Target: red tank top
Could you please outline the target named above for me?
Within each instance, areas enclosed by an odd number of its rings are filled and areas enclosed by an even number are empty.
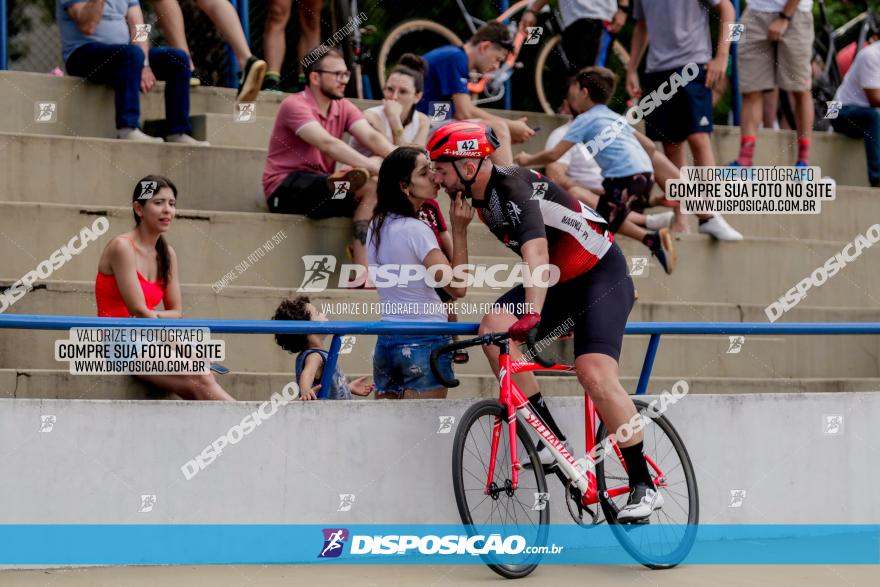
[[[102,273],[98,271],[96,276],[95,289],[96,303],[99,317],[117,317],[126,318],[131,315],[120,293],[115,276]],[[152,310],[164,300],[164,290],[161,281],[153,282],[146,280],[138,270],[137,275],[148,309]]]

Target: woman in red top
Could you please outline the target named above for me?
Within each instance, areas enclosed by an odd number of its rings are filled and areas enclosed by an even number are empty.
[[[135,187],[132,206],[135,222],[133,230],[113,238],[104,249],[99,263],[95,287],[98,317],[180,318],[183,314],[176,253],[163,236],[169,229],[176,212],[177,187],[165,177],[151,175],[143,178]],[[135,375],[141,379],[187,400],[235,400],[217,382],[212,373],[187,375]],[[154,309],[161,303],[164,310]]]

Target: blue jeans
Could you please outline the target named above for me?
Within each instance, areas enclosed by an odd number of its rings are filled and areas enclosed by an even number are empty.
[[[853,138],[860,138],[864,140],[866,153],[869,179],[870,184],[875,187],[880,187],[880,108],[849,105],[844,105],[840,110],[837,118],[830,120],[835,131]]]
[[[413,390],[419,392],[430,391],[446,387],[443,383],[435,377],[430,367],[430,354],[433,349],[452,343],[451,337],[443,335],[424,335],[420,336],[400,335],[382,335],[377,338],[373,360],[373,375],[378,394],[392,392],[402,395],[405,390]],[[450,379],[454,377],[451,354],[447,353],[438,358],[438,367],[445,378]]]
[[[140,86],[144,57],[141,47],[131,44],[117,45],[93,42],[77,48],[69,57],[66,63],[67,72],[71,75],[85,78],[92,82],[112,85],[115,90],[116,128],[140,128]],[[165,107],[168,134],[191,133],[191,126],[189,121],[191,72],[189,66],[189,59],[185,52],[179,49],[159,47],[149,49],[150,65],[156,78],[165,81]]]

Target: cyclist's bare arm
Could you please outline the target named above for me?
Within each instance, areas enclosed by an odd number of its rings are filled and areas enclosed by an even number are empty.
[[[301,127],[297,133],[300,138],[334,160],[347,165],[366,168],[371,173],[377,175],[379,166],[376,162],[363,155],[341,140],[331,135],[317,122],[309,122]],[[362,145],[366,143],[361,141]]]
[[[521,166],[539,166],[554,162],[564,155],[568,150],[574,146],[574,143],[564,140],[562,140],[552,148],[544,150],[534,154],[530,154],[523,152],[518,154],[515,158],[516,163]]]
[[[522,245],[520,250],[523,260],[528,266],[530,274],[545,282],[549,279],[549,275],[545,275],[536,274],[536,269],[542,266],[546,267],[549,266],[549,255],[548,242],[546,238],[536,238],[526,242]],[[540,314],[546,297],[547,288],[536,285],[531,286],[525,286],[525,302],[530,311]]]

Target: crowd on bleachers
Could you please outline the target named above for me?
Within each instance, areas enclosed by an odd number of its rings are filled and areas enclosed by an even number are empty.
[[[321,0],[299,1],[300,34],[297,55],[321,55],[312,61],[301,60],[296,75],[299,90],[282,100],[268,142],[262,185],[268,211],[314,218],[352,218],[351,254],[356,264],[409,263],[452,266],[467,263],[467,226],[475,210],[462,198],[451,198],[450,230],[437,201],[432,162],[423,154],[431,134],[450,122],[466,120],[484,124],[500,142],[489,158],[496,165],[545,166],[546,177],[604,217],[611,231],[641,241],[668,274],[677,265],[673,233],[688,233],[687,216],[663,196],[668,181],[677,179],[689,149],[695,165],[712,166],[713,91],[727,76],[735,13],[731,0],[558,0],[563,24],[562,42],[573,65],[564,102],[559,107],[574,118],[553,131],[542,152],[513,152],[536,133],[525,118],[509,119],[474,105],[467,88],[470,73],[496,70],[514,46],[509,28],[495,22],[482,27],[461,46],[443,46],[423,55],[405,54],[387,76],[381,104],[362,112],[344,96],[352,74],[340,50],[319,51]],[[66,72],[114,87],[116,125],[119,139],[162,142],[141,130],[139,94],[152,91],[157,79],[165,81],[166,141],[202,147],[208,143],[193,139],[189,116],[189,89],[199,83],[186,38],[180,7],[176,0],[150,0],[169,47],[151,46],[138,0],[56,0]],[[814,110],[812,93],[813,0],[751,0],[739,21],[744,26],[739,44],[742,127],[739,156],[729,165],[752,166],[758,127],[767,122],[765,103],[774,90],[784,90],[793,101],[797,134],[796,166],[808,166]],[[174,250],[162,238],[174,215],[176,187],[166,178],[150,177],[139,182],[134,199],[136,229],[113,240],[102,257],[97,287],[107,316],[179,317],[181,303]],[[261,90],[279,90],[286,47],[284,30],[291,12],[291,0],[269,0],[262,60],[249,48],[234,8],[224,0],[197,1],[233,50],[242,74],[236,101],[254,101]],[[837,132],[865,141],[870,185],[880,186],[880,44],[875,30],[867,47],[858,53],[834,98],[843,105],[831,124]],[[446,337],[399,340],[380,336],[375,355],[377,397],[444,397],[446,391],[427,368],[425,351],[447,343]],[[627,117],[607,107],[618,80],[612,71],[595,65],[603,33],[617,34],[625,25],[634,27],[624,87],[636,104],[678,75],[685,83],[644,116],[644,136],[629,125]],[[295,368],[304,399],[314,399],[326,355],[322,337],[277,336],[280,347],[300,354]],[[210,375],[190,380],[174,376],[152,382],[187,398],[232,399]],[[698,232],[722,241],[742,240],[742,235],[718,214],[698,215]],[[326,320],[305,297],[280,304],[275,319]],[[337,399],[370,394],[375,388],[361,379],[349,383],[339,371],[324,394]],[[464,290],[425,288],[393,295],[445,301],[463,296]],[[519,22],[524,29],[534,25],[548,0],[534,0]],[[583,147],[600,138],[609,126],[620,131],[599,150]],[[142,181],[160,184],[149,198],[141,197]],[[455,320],[444,312],[409,319]],[[450,106],[440,118],[431,106],[440,102]],[[645,214],[654,205],[668,205],[666,213]],[[712,47],[712,27],[718,42]]]

